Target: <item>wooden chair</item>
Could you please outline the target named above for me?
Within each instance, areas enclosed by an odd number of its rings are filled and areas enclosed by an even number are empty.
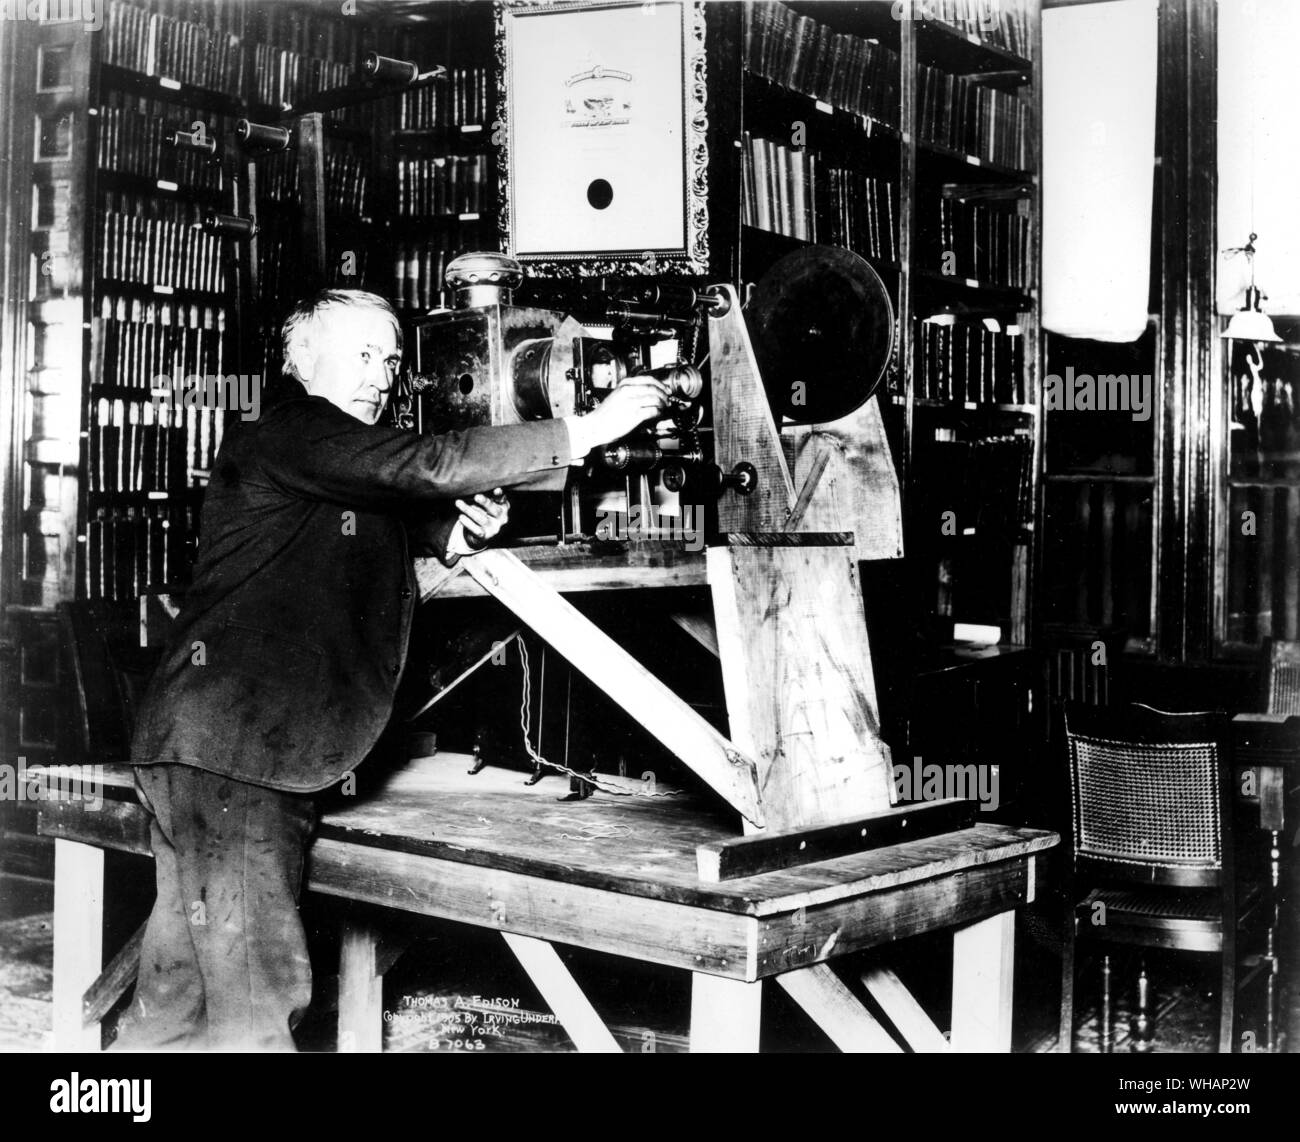
[[[1265,686],[1264,707],[1266,713],[1291,715],[1300,714],[1300,641],[1269,639],[1264,644],[1265,663],[1264,682]]]
[[[1214,954],[1222,957],[1218,1051],[1232,1051],[1237,973],[1238,930],[1262,894],[1239,895],[1234,869],[1233,812],[1228,719],[1219,713],[1169,714],[1142,705],[1106,709],[1071,703],[1065,708],[1072,814],[1072,882],[1067,885],[1060,1033],[1061,1050],[1073,1048],[1076,939]],[[1109,1049],[1109,955],[1103,959],[1102,1050]],[[1143,987],[1139,987],[1138,1024],[1145,1018]]]

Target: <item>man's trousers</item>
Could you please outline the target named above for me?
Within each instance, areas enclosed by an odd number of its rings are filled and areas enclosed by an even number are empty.
[[[312,978],[305,936],[298,910],[305,852],[317,814],[312,798],[255,786],[184,765],[162,764],[135,768],[137,793],[149,812],[158,894],[146,928],[135,994],[115,1047],[124,1050],[294,1050],[291,1027],[310,1003]]]

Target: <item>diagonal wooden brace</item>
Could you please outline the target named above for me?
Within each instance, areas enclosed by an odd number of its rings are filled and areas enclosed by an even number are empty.
[[[588,678],[754,826],[765,824],[755,764],[679,697],[509,551],[489,549],[464,562],[467,573]]]

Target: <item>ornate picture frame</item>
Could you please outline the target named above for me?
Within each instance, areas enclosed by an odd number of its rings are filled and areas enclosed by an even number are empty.
[[[560,278],[602,275],[700,276],[709,272],[705,18],[702,0],[516,0],[496,4],[497,120],[492,141],[498,145],[499,223],[503,249],[524,264],[532,277]]]

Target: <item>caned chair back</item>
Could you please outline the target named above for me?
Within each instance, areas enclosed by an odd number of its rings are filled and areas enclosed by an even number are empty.
[[[1108,872],[1124,879],[1170,884],[1219,884],[1225,865],[1225,822],[1226,719],[1217,714],[1168,714],[1143,706],[1104,710],[1070,703],[1066,709],[1075,865]]]
[[[1282,640],[1270,640],[1266,645],[1267,666],[1266,671],[1266,712],[1274,714],[1300,715],[1300,641]]]

